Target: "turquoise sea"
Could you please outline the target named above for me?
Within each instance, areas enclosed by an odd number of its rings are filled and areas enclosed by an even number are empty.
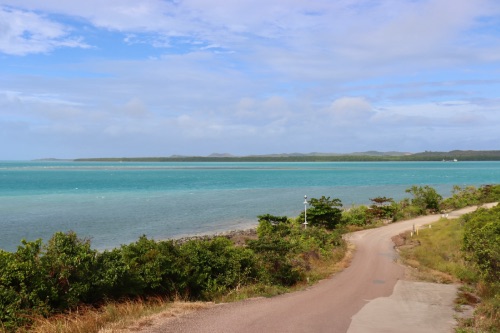
[[[378,196],[391,197],[398,200],[408,196],[404,190],[412,185],[431,185],[445,197],[450,195],[453,185],[478,185],[500,183],[500,162],[380,162],[242,163],[181,163],[177,162],[153,163],[41,162],[10,162],[0,162],[0,249],[14,251],[22,239],[33,240],[40,238],[47,240],[54,232],[74,230],[81,237],[91,238],[93,248],[106,249],[133,242],[143,234],[155,239],[161,239],[247,228],[257,224],[257,215],[266,214],[297,216],[303,209],[304,195],[317,198],[323,195],[341,199],[345,206],[369,203],[369,199]]]

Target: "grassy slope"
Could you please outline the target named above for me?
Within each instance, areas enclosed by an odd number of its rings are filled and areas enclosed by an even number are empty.
[[[476,273],[465,261],[461,250],[464,230],[460,220],[454,220],[442,219],[430,228],[420,230],[419,234],[412,237],[408,234],[402,235],[406,240],[405,244],[399,248],[404,263],[413,268],[412,272],[414,277],[421,280],[442,283],[449,283],[460,282],[464,283],[457,301],[457,309],[460,309],[460,305],[474,305],[483,297],[482,302],[476,306],[474,318],[461,320],[456,332],[500,332],[500,319],[498,299],[489,295],[484,295],[484,286],[479,282]]]

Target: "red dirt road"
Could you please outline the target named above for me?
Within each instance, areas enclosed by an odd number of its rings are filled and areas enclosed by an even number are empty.
[[[390,237],[412,228],[437,221],[440,216],[432,215],[393,224],[380,228],[361,231],[348,235],[348,240],[356,245],[356,251],[350,266],[340,273],[305,290],[270,298],[261,298],[219,305],[176,318],[164,320],[141,332],[147,333],[182,332],[218,332],[244,333],[267,332],[347,332],[351,323],[351,318],[363,308],[370,300],[391,295],[398,280],[403,279],[404,268],[395,262],[397,256]],[[470,208],[452,213],[449,217],[454,217],[475,209]]]

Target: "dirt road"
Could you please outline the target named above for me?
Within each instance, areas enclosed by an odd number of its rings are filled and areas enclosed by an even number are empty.
[[[393,247],[391,237],[407,230],[437,221],[440,216],[433,215],[391,224],[385,227],[357,232],[348,236],[349,241],[355,244],[356,251],[350,266],[340,273],[305,290],[270,298],[262,298],[233,303],[219,305],[178,318],[164,320],[141,332],[147,333],[182,332],[239,332],[243,333],[268,332],[385,332],[410,332],[425,332],[429,324],[433,327],[440,327],[439,331],[446,332],[448,327],[454,326],[451,312],[438,312],[452,307],[447,305],[433,306],[455,294],[454,290],[447,290],[447,297],[424,297],[425,292],[434,295],[439,295],[437,290],[426,288],[420,297],[417,289],[398,283],[397,295],[393,295],[396,284],[404,278],[404,268],[395,262],[397,255]],[[393,306],[392,311],[374,312],[369,310],[381,300],[387,300]],[[402,304],[418,304],[419,313],[415,313],[410,307],[405,307],[412,313],[395,316],[394,305],[396,310],[400,309]],[[382,324],[383,331],[369,326],[375,317]],[[469,208],[449,214],[450,219],[476,208]],[[422,327],[417,325],[409,330],[407,325],[409,318],[412,323],[422,323]],[[434,303],[427,306],[420,306],[429,298]],[[431,324],[422,318],[430,318],[435,322]],[[350,328],[354,316],[354,325]]]

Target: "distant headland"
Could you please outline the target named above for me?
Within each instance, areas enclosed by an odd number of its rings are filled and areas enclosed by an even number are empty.
[[[81,158],[75,159],[72,161],[81,162],[95,161],[106,162],[338,162],[389,161],[478,161],[500,161],[500,150],[485,150],[481,151],[469,150],[454,150],[447,152],[428,151],[416,153],[398,152],[394,151],[384,152],[373,151],[346,153],[347,154],[331,153],[291,153],[260,155],[237,156],[226,153],[216,153],[206,156],[190,156],[174,155],[167,157],[113,157],[91,158]],[[53,159],[44,159],[47,160],[55,160]]]

